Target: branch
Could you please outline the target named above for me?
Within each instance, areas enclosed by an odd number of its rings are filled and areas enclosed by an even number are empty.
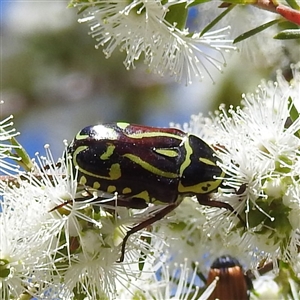
[[[257,0],[257,2],[253,4],[255,6],[259,8],[279,14],[287,20],[298,25],[300,25],[300,11],[284,5],[280,4],[276,4],[271,0]]]
[[[276,7],[276,11],[282,16],[289,21],[294,23],[298,25],[300,25],[300,11],[294,9],[280,4]]]

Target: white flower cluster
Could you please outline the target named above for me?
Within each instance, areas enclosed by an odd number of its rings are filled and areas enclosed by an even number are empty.
[[[262,82],[255,94],[244,95],[242,106],[235,109],[231,107],[228,111],[223,107],[212,118],[204,118],[200,115],[192,117],[190,124],[185,124],[184,129],[202,137],[217,149],[218,156],[223,160],[220,165],[226,174],[223,184],[214,196],[217,200],[228,202],[245,221],[244,225],[229,219],[219,218],[219,222],[215,216],[219,212],[210,210],[211,214],[207,224],[214,222],[213,226],[209,226],[201,221],[204,229],[202,236],[208,235],[209,239],[199,239],[199,243],[205,244],[205,251],[211,252],[213,256],[228,252],[240,258],[250,268],[256,267],[261,259],[281,260],[290,263],[296,274],[300,272],[299,258],[300,234],[300,182],[299,178],[300,158],[300,63],[292,65],[293,79],[290,83],[286,81],[280,71],[277,75],[277,82]]]
[[[143,210],[104,205],[115,198],[104,199],[106,195],[93,190],[87,190],[78,184],[76,175],[69,171],[70,159],[64,156],[56,165],[46,145],[46,157],[37,156],[27,172],[4,162],[8,158],[24,158],[24,150],[14,142],[15,133],[9,118],[1,122],[0,164],[1,170],[0,191],[1,199],[0,226],[0,299],[16,299],[24,296],[48,299],[168,299],[207,299],[212,290],[217,286],[217,278],[203,295],[206,270],[215,258],[227,254],[236,257],[247,268],[255,268],[263,262],[273,261],[275,268],[277,260],[288,264],[290,273],[300,274],[299,254],[300,212],[299,156],[300,140],[300,64],[292,66],[294,78],[289,83],[278,72],[277,83],[263,82],[255,94],[244,96],[243,107],[235,109],[231,108],[226,112],[225,108],[209,119],[194,115],[190,124],[184,126],[185,130],[201,136],[214,147],[222,162],[220,166],[226,174],[223,183],[213,196],[215,200],[228,202],[245,221],[243,225],[234,213],[222,209],[200,206],[194,197],[187,197],[172,213],[152,226],[131,236],[127,242],[124,262],[119,262],[121,245],[129,226],[140,223],[160,208],[158,204]],[[290,275],[289,282],[293,296],[298,297],[298,283]],[[256,286],[266,296],[262,279]],[[281,293],[280,284],[276,282],[277,290]],[[273,279],[268,278],[268,287]],[[257,292],[254,299],[259,299]],[[277,270],[282,271],[279,264]]]
[[[62,159],[59,163],[55,164],[48,146],[45,146],[47,157],[42,157],[37,154],[37,162],[32,160],[33,170],[25,172],[5,163],[2,159],[10,157],[7,153],[21,151],[14,146],[10,147],[9,142],[14,135],[14,130],[7,129],[12,123],[7,124],[7,119],[0,124],[2,133],[0,148],[1,156],[2,176],[0,182],[0,194],[2,199],[0,209],[0,299],[15,299],[36,297],[40,299],[77,299],[83,294],[89,299],[111,299],[117,297],[117,284],[124,286],[129,282],[135,281],[141,272],[138,267],[140,252],[148,254],[148,261],[153,257],[149,253],[149,245],[136,236],[133,248],[129,242],[126,255],[130,263],[117,263],[120,256],[120,245],[125,234],[126,225],[133,222],[128,210],[124,208],[105,210],[98,206],[96,208],[98,196],[89,194],[85,195],[85,191],[79,188],[75,177],[67,175],[68,158]],[[151,237],[150,232],[146,236]]]
[[[225,63],[224,52],[235,49],[232,45],[232,41],[226,38],[228,31],[228,27],[219,30],[208,32],[201,36],[200,33],[194,33],[185,28],[185,21],[190,1],[171,1],[149,0],[117,1],[95,0],[97,1],[81,1],[73,0],[70,4],[85,12],[85,17],[81,18],[78,22],[89,22],[91,30],[91,35],[96,39],[97,43],[96,48],[104,46],[104,52],[108,58],[116,48],[126,52],[126,56],[124,64],[127,69],[134,67],[135,61],[141,58],[143,58],[150,71],[160,75],[169,74],[179,81],[183,80],[190,84],[194,76],[201,78],[203,77],[203,71],[209,74],[210,67],[213,66],[220,70]],[[176,20],[172,20],[172,14],[177,16]],[[177,23],[181,20],[184,25]]]
[[[16,168],[15,164],[11,163],[5,159],[9,158],[13,160],[17,160],[18,158],[13,155],[12,150],[18,148],[18,146],[14,145],[12,145],[11,140],[16,136],[19,134],[13,127],[12,128],[13,122],[10,120],[14,117],[10,116],[6,118],[0,122],[0,141],[1,145],[0,152],[0,173],[4,174],[8,174],[16,172]],[[1,106],[2,102],[0,102]]]

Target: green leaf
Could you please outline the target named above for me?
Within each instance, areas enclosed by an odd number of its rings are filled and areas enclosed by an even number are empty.
[[[140,271],[143,271],[145,262],[145,256],[146,254],[142,252],[141,253],[141,254],[139,258],[139,261],[138,266]],[[151,238],[150,236],[148,237],[143,237],[144,241],[150,245],[151,243]]]
[[[141,256],[140,255],[139,260],[138,267],[140,271],[143,271],[145,262],[145,259]]]
[[[286,0],[286,1],[290,6],[292,8],[296,10],[300,10],[300,6],[298,5],[297,1],[293,0]]]
[[[278,26],[278,31],[291,30],[291,29],[296,30],[294,29],[300,30],[299,26],[298,26],[294,23],[291,22],[284,19],[281,19],[280,23],[278,23],[277,28]]]
[[[248,4],[253,4],[257,3],[257,0],[227,0],[225,1],[224,2],[224,3],[239,4],[243,5]]]
[[[296,39],[300,38],[300,29],[286,29],[288,30],[284,30],[280,32],[273,37],[275,39]]]
[[[10,268],[9,261],[3,258],[4,259],[0,259],[0,278],[7,278],[10,274]]]
[[[296,121],[299,117],[299,113],[293,102],[292,98],[290,96],[288,99],[288,104],[289,114],[290,114],[289,116],[292,122],[292,123]],[[299,130],[294,133],[299,139],[300,137],[300,130]]]
[[[225,16],[236,6],[234,5],[230,5],[229,7],[218,16],[210,23],[203,29],[200,35],[201,36],[203,35],[213,27]]]
[[[30,157],[26,151],[18,141],[13,137],[10,140],[11,144],[15,146],[17,146],[14,150],[16,154],[16,157],[21,159],[18,161],[17,161],[19,165],[20,165],[27,171],[31,171],[34,167],[34,166],[30,158]]]
[[[82,6],[78,11],[77,13],[78,15],[82,13],[87,9],[88,9],[89,6],[85,5],[87,6]]]
[[[271,26],[280,22],[280,20],[278,19],[274,20],[273,20],[258,27],[244,33],[237,37],[233,42],[233,43],[237,43],[250,37],[262,31]]]
[[[165,20],[169,22],[172,26],[175,22],[176,25],[176,28],[181,29],[185,28],[188,12],[188,8],[186,7],[186,3],[181,3],[177,4],[169,6],[169,10],[166,15],[165,18]]]
[[[299,113],[297,109],[293,103],[293,101],[291,97],[289,97],[288,100],[288,108],[290,112],[290,117],[293,123],[294,122],[299,118]]]

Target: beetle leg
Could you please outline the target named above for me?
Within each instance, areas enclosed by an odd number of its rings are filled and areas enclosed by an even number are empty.
[[[128,198],[118,197],[117,199],[109,201],[107,201],[103,204],[111,206],[125,207],[135,209],[143,209],[148,207],[148,205],[144,199],[138,198]]]
[[[92,197],[93,197],[92,193],[86,188],[84,188],[84,190],[87,194],[88,195],[83,197],[77,198],[75,198],[74,201],[79,201],[77,202],[81,201],[88,200]],[[67,200],[60,204],[59,204],[50,210],[49,212],[52,212],[65,206],[69,204],[72,204],[73,202],[73,200],[71,199],[69,200]]]
[[[247,188],[247,185],[248,184],[244,183],[237,189],[236,190],[236,195],[241,195],[245,192]]]
[[[239,212],[235,211],[233,207],[229,204],[228,203],[219,201],[213,200],[210,199],[209,194],[204,194],[206,195],[197,196],[197,201],[198,199],[199,204],[206,206],[213,207],[223,208],[230,211],[236,215],[239,219],[241,222],[241,223],[245,225],[245,221],[242,218],[238,213]]]
[[[121,254],[120,258],[118,262],[123,262],[124,260],[125,253],[126,243],[129,237],[133,234],[149,226],[157,221],[161,219],[176,208],[179,204],[181,202],[176,202],[178,203],[172,203],[167,206],[153,215],[153,216],[143,221],[129,230],[126,234],[123,240],[121,250]]]
[[[48,211],[49,213],[61,208],[67,205],[72,203],[74,201],[72,200],[67,200],[62,203],[56,206]]]

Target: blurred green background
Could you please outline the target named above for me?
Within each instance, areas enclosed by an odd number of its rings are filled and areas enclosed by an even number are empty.
[[[12,113],[15,117],[15,127],[22,133],[18,139],[32,156],[38,151],[43,154],[43,145],[49,143],[55,158],[61,156],[64,146],[62,141],[66,138],[69,142],[79,130],[88,125],[103,122],[124,121],[155,126],[169,126],[170,122],[181,123],[188,122],[192,114],[197,114],[201,112],[205,115],[210,111],[217,109],[220,103],[239,105],[242,93],[254,92],[261,78],[274,79],[276,69],[282,68],[286,69],[297,57],[291,55],[288,47],[295,47],[291,43],[286,49],[280,44],[276,45],[270,44],[269,53],[264,50],[266,40],[253,38],[246,47],[254,52],[254,56],[245,55],[246,51],[242,51],[231,54],[227,59],[228,65],[222,74],[215,70],[211,70],[215,83],[205,74],[204,82],[195,82],[188,86],[174,82],[172,78],[160,77],[147,73],[146,68],[142,63],[137,63],[134,70],[127,71],[123,65],[124,53],[116,52],[110,59],[105,59],[103,52],[94,48],[95,42],[88,34],[89,29],[88,24],[79,24],[76,9],[67,9],[67,2],[59,1],[21,1],[17,2],[1,1],[1,100],[5,101],[1,108],[2,119]],[[200,15],[198,11],[192,10],[189,22],[189,26],[197,26]],[[246,21],[242,17],[240,22]]]

